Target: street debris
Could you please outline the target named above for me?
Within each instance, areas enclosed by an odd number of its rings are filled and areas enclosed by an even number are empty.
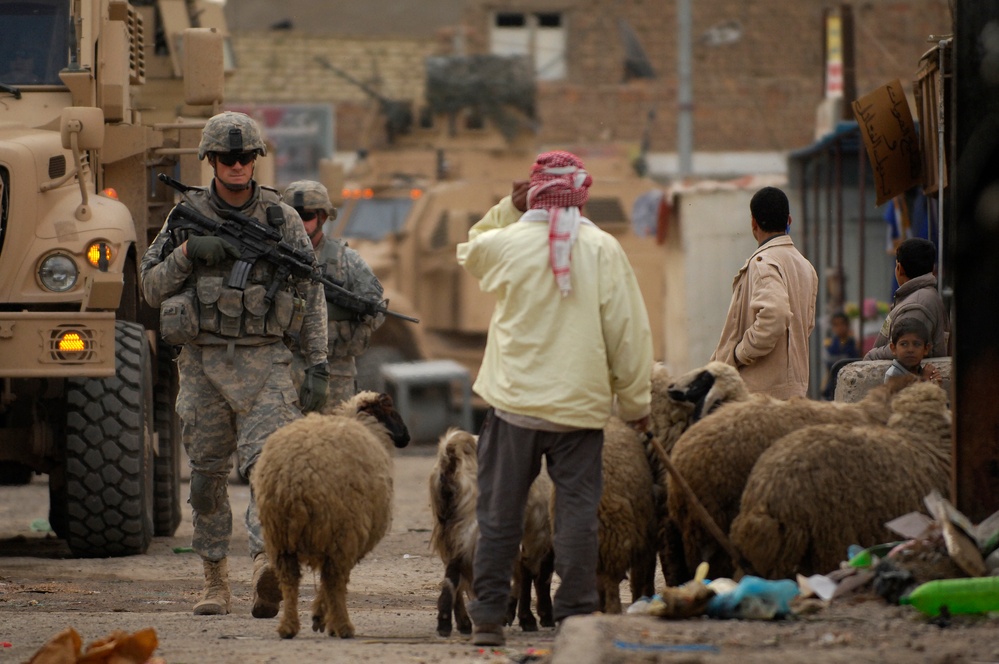
[[[833,601],[868,589],[891,604],[911,606],[945,626],[951,615],[999,613],[999,511],[976,526],[935,490],[923,499],[930,516],[917,512],[902,515],[884,525],[903,539],[867,547],[851,546],[839,568],[826,574],[798,575],[796,579],[768,580],[746,574],[737,581],[726,578],[707,580],[708,564],[701,563],[693,580],[676,587],[665,587],[660,595],[637,599],[625,613],[649,615],[665,619],[681,619],[699,616],[727,619],[776,620],[814,613]]]
[[[90,643],[85,651],[82,650],[82,639],[75,629],[70,626],[52,638],[37,651],[27,664],[165,664],[161,658],[150,658],[158,645],[158,639],[154,628],[143,629],[131,634],[116,629],[105,637]]]

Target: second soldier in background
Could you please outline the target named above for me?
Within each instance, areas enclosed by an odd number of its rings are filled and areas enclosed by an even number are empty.
[[[381,301],[383,293],[383,287],[363,259],[342,240],[326,236],[323,231],[324,222],[337,218],[337,212],[330,200],[326,187],[319,182],[304,180],[291,183],[283,194],[283,201],[299,213],[316,254],[317,262],[327,275],[355,294],[371,300]],[[372,333],[384,322],[384,314],[364,315],[329,302],[327,306],[329,323],[328,334],[329,398],[327,404],[331,407],[353,396],[357,390],[356,358],[368,348]],[[305,369],[305,359],[298,349],[297,340],[291,339],[290,344],[295,352],[293,375],[296,385],[301,384]]]

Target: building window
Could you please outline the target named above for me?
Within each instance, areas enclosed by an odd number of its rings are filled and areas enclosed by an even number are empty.
[[[534,73],[538,80],[563,80],[566,76],[566,36],[564,16],[557,12],[497,12],[494,16],[490,37],[491,52],[496,55],[521,55],[530,57],[534,65]]]

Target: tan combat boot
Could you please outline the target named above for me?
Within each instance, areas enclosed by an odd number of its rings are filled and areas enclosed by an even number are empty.
[[[260,552],[254,558],[252,583],[253,591],[253,604],[251,613],[254,618],[272,618],[277,615],[282,595],[275,571],[268,561],[266,553]]]
[[[228,580],[228,571],[227,558],[217,561],[203,560],[205,579],[204,593],[201,600],[194,607],[193,611],[194,615],[226,615],[230,612],[231,596]]]

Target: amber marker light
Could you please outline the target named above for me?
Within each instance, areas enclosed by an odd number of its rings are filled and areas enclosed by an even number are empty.
[[[368,199],[373,198],[374,194],[373,189],[369,188],[367,188],[363,190],[363,198]]]
[[[81,352],[85,350],[85,343],[80,334],[76,332],[66,332],[59,337],[58,342],[58,350],[61,352]]]
[[[105,188],[102,192],[103,195],[107,197],[115,200],[119,200],[119,197],[115,188]]]
[[[415,189],[410,189],[410,198],[414,200],[419,199],[422,195],[422,190],[413,188]]]
[[[88,247],[86,255],[88,263],[94,267],[102,271],[107,271],[109,265],[112,257],[112,253],[110,245],[104,242],[95,242]]]

